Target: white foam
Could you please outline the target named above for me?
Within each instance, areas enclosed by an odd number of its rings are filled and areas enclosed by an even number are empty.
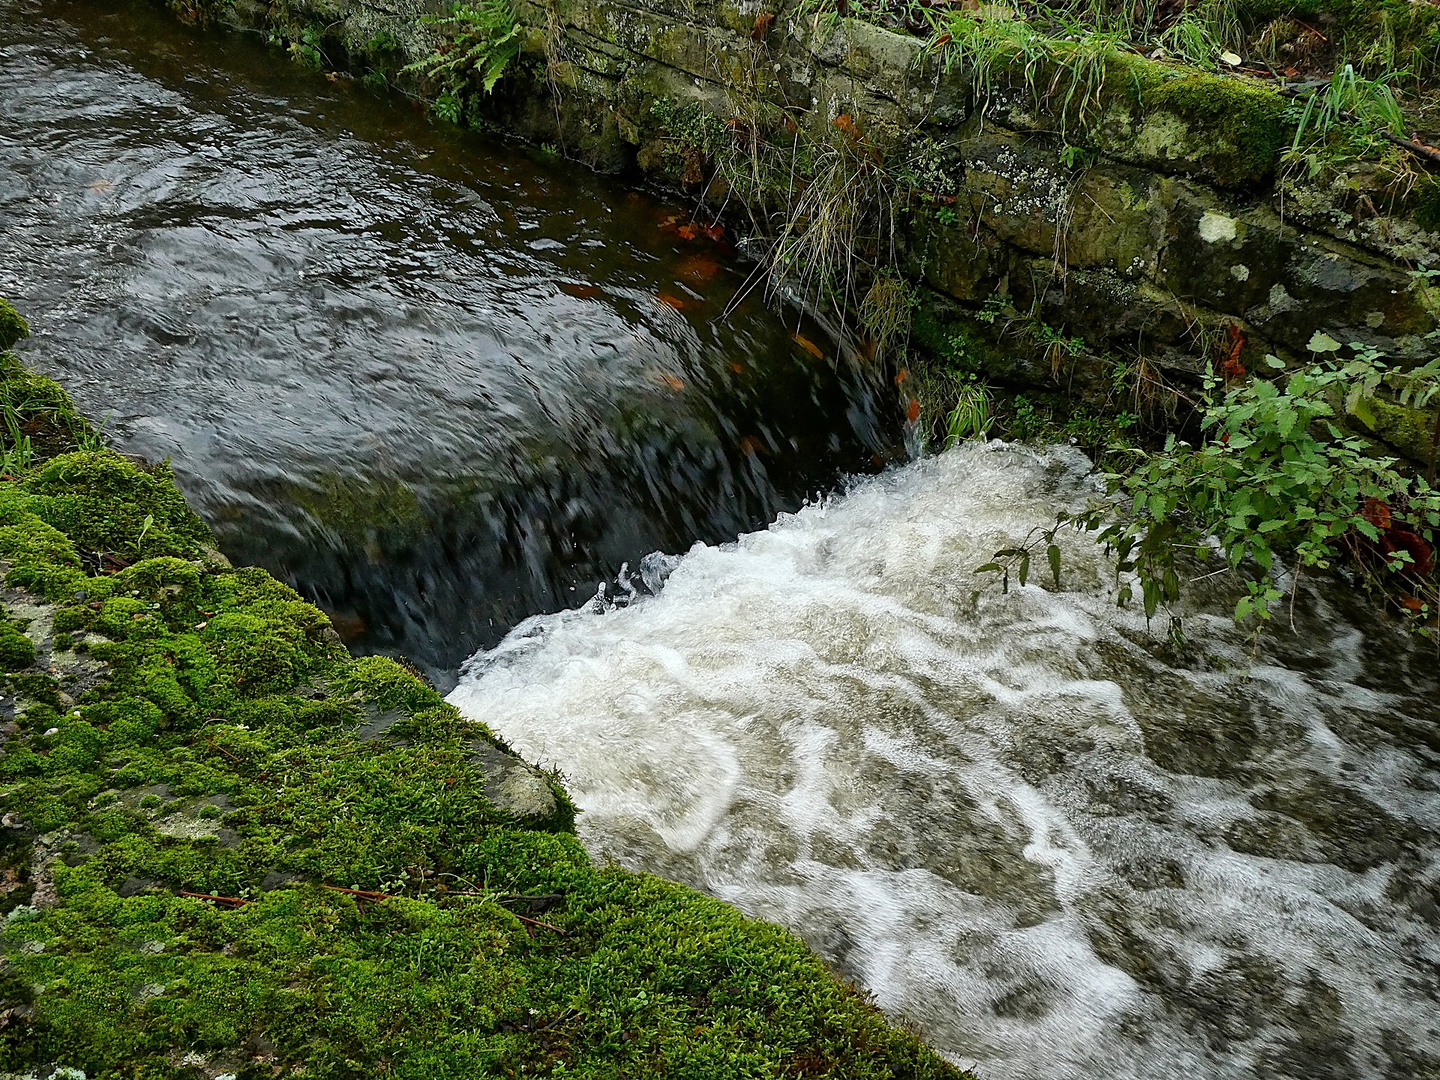
[[[685,881],[794,929],[892,1011],[911,1016],[940,1051],[992,1078],[1402,1076],[1440,1060],[1437,996],[1440,771],[1423,732],[1435,681],[1414,687],[1413,649],[1385,625],[1351,626],[1305,590],[1296,616],[1315,644],[1257,656],[1226,619],[1195,612],[1186,620],[1192,648],[1172,662],[1140,616],[1114,608],[1111,568],[1088,537],[1062,533],[1065,590],[1042,588],[1047,566],[1007,594],[972,569],[1093,495],[1084,458],[1070,450],[1041,454],[994,445],[960,448],[875,479],[723,547],[697,546],[674,565],[660,594],[620,609],[539,617],[472,662],[450,700],[503,734],[522,755],[560,767],[581,810],[580,832],[593,854]]]

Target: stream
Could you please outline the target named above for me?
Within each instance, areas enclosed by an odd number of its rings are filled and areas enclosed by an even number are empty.
[[[1193,585],[1183,649],[1133,611],[1116,609],[1113,567],[1089,537],[1064,533],[1061,589],[1038,579],[1008,591],[973,569],[1095,495],[1086,458],[1069,448],[1044,453],[995,445],[961,447],[858,484],[729,545],[697,545],[668,569],[661,593],[626,608],[537,616],[469,663],[451,701],[507,737],[521,754],[559,769],[582,810],[578,830],[594,856],[683,881],[791,928],[888,1010],[909,1017],[938,1050],[990,1080],[1415,1079],[1440,1076],[1440,703],[1435,645],[1413,640],[1336,583],[1302,586],[1288,624],[1252,643],[1224,614],[1235,602],[1213,580]]]
[[[727,241],[689,228],[688,208],[582,172],[549,154],[433,124],[408,102],[292,65],[257,36],[183,28],[157,4],[0,0],[0,289],[32,322],[25,360],[60,380],[118,449],[170,465],[232,559],[263,565],[326,609],[353,649],[405,655],[528,758],[559,769],[582,810],[578,828],[592,855],[685,882],[790,928],[948,1057],[988,1080],[1339,1080],[1440,1078],[1440,661],[1338,582],[1306,580],[1278,626],[1254,641],[1229,621],[1226,577],[1198,581],[1187,594],[1183,645],[1116,603],[1113,566],[1084,536],[1062,534],[1063,576],[1003,591],[973,568],[1097,493],[1079,452],[974,444],[906,463],[896,392],[795,311],[768,309]]]
[[[569,606],[624,562],[761,527],[844,473],[873,470],[903,451],[895,391],[835,353],[823,330],[793,313],[775,315],[725,242],[691,230],[688,208],[649,197],[549,156],[433,123],[406,101],[293,64],[257,35],[186,29],[158,4],[0,0],[0,290],[32,323],[26,361],[56,377],[122,451],[171,462],[181,487],[235,562],[261,564],[324,608],[352,648],[403,654],[446,686],[459,662],[530,614]]]

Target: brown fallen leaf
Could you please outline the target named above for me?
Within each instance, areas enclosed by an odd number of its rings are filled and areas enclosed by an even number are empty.
[[[658,298],[661,303],[676,310],[683,310],[686,305],[685,301],[668,293],[662,292],[658,294]]]
[[[719,268],[719,264],[713,257],[703,254],[698,254],[686,258],[679,267],[679,276],[693,283],[702,284],[708,283],[717,275]]]
[[[558,285],[561,291],[571,296],[582,299],[596,299],[604,295],[599,287],[587,284],[568,282],[562,282]]]
[[[1231,323],[1228,329],[1229,350],[1220,364],[1220,371],[1227,384],[1243,380],[1246,376],[1246,370],[1239,358],[1246,341],[1244,335],[1237,324]]]
[[[1386,502],[1380,499],[1372,497],[1366,497],[1362,513],[1363,518],[1382,532],[1387,531],[1391,528],[1393,520],[1391,510]]]
[[[807,338],[798,333],[792,333],[791,336],[793,341],[806,351],[818,359],[823,359],[824,355],[821,349]]]

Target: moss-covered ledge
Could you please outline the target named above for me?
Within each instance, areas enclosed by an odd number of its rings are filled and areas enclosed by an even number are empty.
[[[59,387],[0,351],[0,409],[6,421],[0,491],[0,743],[0,1074],[43,1077],[393,1077],[588,1076],[932,1078],[963,1076],[833,976],[797,938],[691,890],[644,875],[593,866],[570,830],[574,812],[560,785],[515,759],[483,725],[465,719],[422,681],[389,659],[349,657],[321,613],[261,570],[230,568],[162,466],[142,466],[104,447]],[[0,301],[0,350],[24,333],[23,321]]]

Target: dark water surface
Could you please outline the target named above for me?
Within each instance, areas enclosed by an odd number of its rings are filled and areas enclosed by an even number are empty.
[[[433,123],[406,102],[294,66],[256,35],[185,29],[157,5],[0,0],[0,289],[32,322],[27,361],[59,379],[120,450],[172,462],[181,486],[234,560],[262,564],[328,609],[354,646],[402,652],[440,676],[527,614],[573,605],[629,559],[757,529],[845,472],[870,471],[897,448],[893,395],[835,352],[818,329],[768,311],[756,295],[719,320],[749,271],[719,242],[679,235],[686,212],[560,161]],[[792,333],[826,353],[817,360]]]

